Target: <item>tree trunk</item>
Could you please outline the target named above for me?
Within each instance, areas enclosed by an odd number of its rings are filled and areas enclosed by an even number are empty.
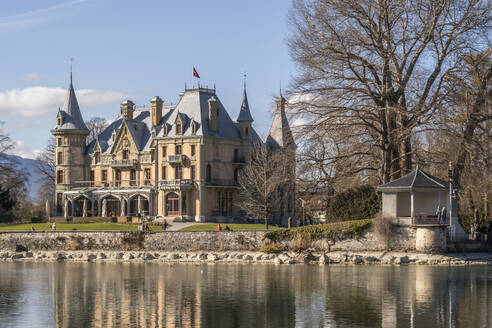
[[[268,230],[268,218],[266,217],[264,218],[265,222],[265,229]]]

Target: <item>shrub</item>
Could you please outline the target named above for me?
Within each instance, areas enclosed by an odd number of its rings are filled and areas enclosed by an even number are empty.
[[[258,250],[261,252],[268,254],[272,254],[281,252],[285,250],[287,248],[284,246],[282,246],[274,244],[268,244],[263,246]]]
[[[139,231],[137,232],[131,232],[122,237],[121,243],[122,245],[122,249],[126,251],[130,250],[134,251],[142,249],[143,245],[143,232]]]
[[[348,190],[337,194],[330,200],[326,212],[326,218],[327,222],[336,222],[354,220],[359,220],[373,217],[380,211],[381,205],[381,195],[371,186],[366,185],[353,189]]]
[[[390,218],[386,217],[384,217],[380,214],[379,213],[373,223],[375,236],[385,247],[387,249],[389,248],[392,235],[394,230],[393,228],[394,226]]]
[[[273,242],[278,242],[290,240],[296,240],[313,241],[322,239],[326,239],[332,241],[343,238],[359,237],[362,233],[364,231],[371,226],[373,219],[366,219],[364,220],[357,220],[331,223],[327,224],[319,225],[306,226],[288,229],[283,229],[267,232],[264,237],[264,239],[268,239]]]

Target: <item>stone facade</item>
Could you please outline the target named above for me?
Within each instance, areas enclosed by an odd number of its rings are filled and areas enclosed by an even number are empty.
[[[71,81],[63,110],[57,114],[57,126],[51,131],[55,138],[55,175],[56,179],[55,212],[57,216],[136,216],[140,215],[201,222],[210,221],[231,221],[235,219],[244,219],[245,214],[237,205],[239,188],[238,179],[240,169],[250,161],[253,143],[262,141],[254,129],[245,87],[239,117],[233,121],[217,96],[215,89],[202,88],[188,89],[181,93],[179,103],[166,106],[161,98],[155,96],[151,101],[151,106],[138,108],[129,100],[122,102],[119,117],[86,146],[86,141],[89,131],[83,121]],[[275,117],[266,142],[272,151],[288,151],[295,157],[295,146],[285,113],[285,99],[279,95]],[[271,223],[286,225],[288,216],[294,219],[295,168],[290,183],[282,191],[282,201]]]

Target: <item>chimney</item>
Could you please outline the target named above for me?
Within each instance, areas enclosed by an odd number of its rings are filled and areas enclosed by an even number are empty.
[[[209,110],[208,116],[209,120],[208,124],[209,128],[212,132],[217,133],[218,131],[218,125],[219,105],[218,100],[214,95],[208,100]]]
[[[159,124],[161,120],[162,116],[162,113],[163,101],[159,96],[155,96],[151,101],[152,109],[152,125],[155,126]]]
[[[122,114],[124,119],[127,120],[133,120],[134,103],[133,102],[129,100],[126,100],[122,102],[120,106],[121,108],[121,114]]]
[[[183,98],[184,94],[184,92],[181,92],[179,95],[179,100],[181,100]]]

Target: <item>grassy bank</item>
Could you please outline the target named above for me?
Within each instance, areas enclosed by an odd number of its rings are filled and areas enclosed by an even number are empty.
[[[81,231],[138,231],[138,225],[110,223],[57,223],[56,227],[58,231],[70,231],[75,229]],[[18,224],[0,225],[0,231],[30,231],[32,226],[33,226],[36,231],[51,231],[51,223],[36,223],[34,224]],[[154,226],[150,225],[149,227],[151,231],[161,231],[163,227],[159,226]]]
[[[265,230],[265,224],[220,224],[223,229],[227,226],[234,231],[240,231],[261,230]],[[199,224],[187,227],[180,230],[181,231],[214,231],[218,224],[216,223],[209,224]],[[269,230],[276,230],[281,228],[274,226],[269,226]]]
[[[332,241],[343,238],[352,238],[360,236],[360,234],[371,226],[373,219],[367,219],[363,220],[348,221],[325,224],[300,227],[289,229],[279,229],[275,231],[269,232],[264,236],[273,242],[278,242],[292,240],[303,240],[312,241],[322,239],[327,239]]]

